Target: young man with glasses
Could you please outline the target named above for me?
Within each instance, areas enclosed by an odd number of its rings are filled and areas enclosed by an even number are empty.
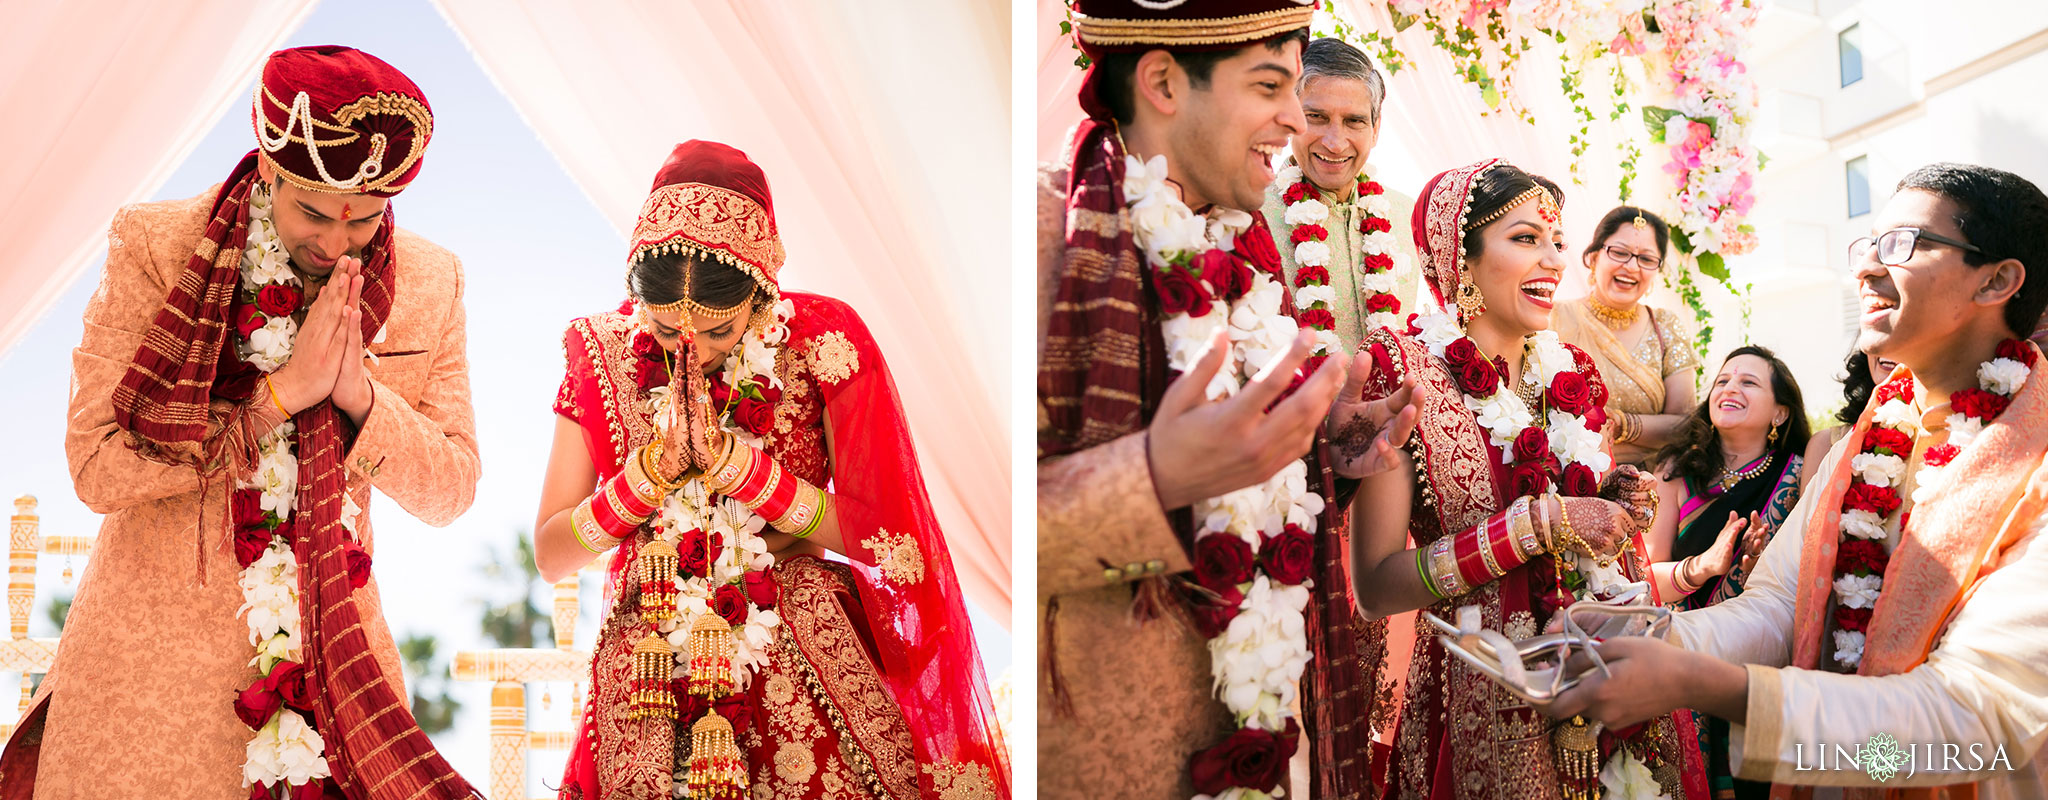
[[[1585,715],[1621,727],[1675,708],[1693,708],[1731,721],[1731,763],[1740,777],[1789,784],[1899,788],[1971,783],[1978,797],[2048,797],[2048,763],[2036,757],[2048,730],[2048,552],[2048,362],[2024,337],[2048,306],[2048,281],[2029,273],[2048,265],[2048,199],[2036,186],[2008,172],[1975,165],[1934,164],[1906,175],[1867,236],[1849,247],[1863,305],[1858,349],[1899,362],[1851,433],[1838,443],[1762,558],[1742,595],[1710,608],[1676,615],[1665,638],[1614,639],[1597,647],[1608,670],[1595,670],[1548,709],[1553,716]]]

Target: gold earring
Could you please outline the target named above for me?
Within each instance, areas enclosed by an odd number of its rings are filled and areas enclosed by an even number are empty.
[[[1780,435],[1779,429],[1781,424],[1775,422],[1771,428],[1767,437],[1767,446],[1774,447]]]
[[[1486,309],[1483,296],[1480,290],[1473,281],[1469,272],[1462,273],[1456,295],[1456,302],[1461,322],[1468,321],[1483,313]]]

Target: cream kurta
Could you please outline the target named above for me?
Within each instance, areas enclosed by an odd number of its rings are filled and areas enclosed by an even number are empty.
[[[1363,214],[1357,206],[1354,200],[1335,204],[1322,225],[1328,230],[1331,255],[1327,268],[1337,301],[1330,308],[1336,321],[1336,333],[1347,352],[1355,352],[1364,335],[1364,297],[1359,288],[1362,234],[1358,228]],[[1395,296],[1402,304],[1398,317],[1405,320],[1409,314],[1428,313],[1436,307],[1434,298],[1420,288],[1420,264],[1410,231],[1414,199],[1382,184],[1392,210],[1388,217],[1397,247],[1392,271],[1396,282]],[[1281,198],[1287,187],[1277,182],[1267,190],[1262,210],[1281,256],[1289,288],[1299,268],[1289,236],[1293,227],[1285,223],[1285,204]],[[1368,164],[1366,176],[1374,172]]]
[[[234,695],[256,677],[232,551],[223,547],[226,512],[223,480],[206,496],[205,585],[195,581],[199,484],[192,470],[143,461],[129,447],[113,416],[112,394],[204,228],[217,187],[188,200],[136,205],[121,210],[111,227],[104,279],[85,311],[84,337],[75,354],[66,450],[77,494],[90,509],[106,515],[94,552],[83,572],[55,662],[25,720],[48,702],[35,798],[246,798],[241,771],[251,733],[231,708]],[[467,374],[461,271],[454,255],[402,229],[393,236],[396,289],[385,341],[369,348],[383,357],[370,368],[375,403],[346,457],[349,493],[367,512],[373,487],[430,525],[447,525],[471,505],[479,467]],[[402,686],[401,663],[384,620],[374,578],[357,597],[374,655],[394,682]],[[374,554],[374,536],[366,513],[359,529],[362,545]]]
[[[1822,491],[1806,492],[1765,551],[1742,594],[1712,607],[1676,615],[1671,638],[1688,648],[1749,667],[1748,725],[1730,728],[1731,759],[1740,778],[1812,785],[1897,787],[1980,781],[1980,798],[2037,798],[2048,796],[2048,763],[2036,756],[2048,737],[2048,593],[2048,537],[2040,533],[2048,516],[2015,545],[1948,622],[1924,664],[1897,676],[1868,677],[1782,667],[1791,659],[1795,591],[1802,551],[1800,534]],[[1816,771],[1818,743],[1853,749],[1882,731],[1906,745],[1957,743],[1966,769],[1970,745],[1979,743],[1984,761],[2001,745],[2014,771],[1935,774],[1925,770],[1909,779],[1904,771],[1881,785],[1852,764],[1838,770]],[[1843,453],[1839,442],[1815,474],[1827,476]]]

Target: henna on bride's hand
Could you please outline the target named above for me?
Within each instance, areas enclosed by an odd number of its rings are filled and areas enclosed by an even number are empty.
[[[1361,413],[1353,416],[1338,426],[1329,436],[1331,445],[1341,459],[1347,462],[1356,461],[1365,457],[1372,449],[1374,441],[1380,431],[1380,426],[1372,423],[1366,415]]]

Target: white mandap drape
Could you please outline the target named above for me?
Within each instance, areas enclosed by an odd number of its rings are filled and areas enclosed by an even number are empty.
[[[107,2],[10,4],[0,34],[0,108],[8,109],[0,129],[0,240],[8,244],[0,250],[0,354],[17,342],[105,248],[105,231],[117,208],[151,197],[227,109],[248,100],[240,91],[253,80],[264,58],[304,21],[315,0],[196,0],[178,3],[128,4]]]
[[[839,297],[859,309],[891,361],[963,588],[976,604],[1006,627],[1010,618],[1009,307],[1010,250],[1008,16],[1000,3],[887,2],[786,4],[730,0],[683,3],[442,0],[437,4],[482,66],[619,232],[628,232],[656,170],[674,144],[693,137],[732,143],[760,161],[773,184],[789,257],[784,284]],[[106,2],[27,4],[10,15],[0,46],[0,107],[16,110],[0,126],[0,241],[0,353],[19,338],[104,246],[105,227],[118,206],[146,199],[239,96],[263,61],[303,20],[314,0],[210,1],[138,8]]]

